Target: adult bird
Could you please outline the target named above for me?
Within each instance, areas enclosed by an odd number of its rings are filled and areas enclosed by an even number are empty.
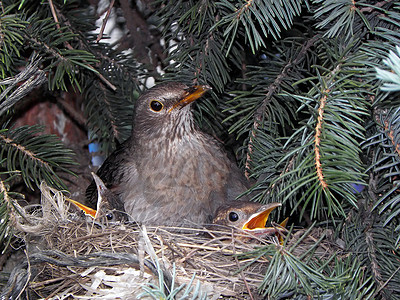
[[[158,85],[143,93],[138,99],[134,110],[132,134],[120,147],[107,158],[97,173],[111,192],[120,197],[126,212],[132,220],[145,224],[156,225],[189,225],[211,223],[217,208],[228,201],[234,201],[236,197],[248,188],[248,182],[234,162],[230,160],[222,146],[216,139],[196,127],[190,105],[210,88],[200,85],[189,87],[183,83],[167,82]],[[89,199],[96,199],[95,192],[89,186],[88,191]]]

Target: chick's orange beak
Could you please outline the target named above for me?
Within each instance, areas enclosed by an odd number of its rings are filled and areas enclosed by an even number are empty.
[[[179,101],[172,106],[169,110],[169,112],[170,112],[176,108],[185,106],[200,98],[202,96],[209,90],[212,89],[208,86],[204,85],[198,85],[192,87],[188,89],[186,95]]]
[[[79,209],[85,213],[86,215],[91,216],[94,220],[96,217],[96,213],[97,211],[82,204],[74,200],[67,198],[65,199],[67,200],[74,205]]]
[[[244,230],[248,230],[265,229],[266,227],[266,223],[271,212],[276,208],[282,205],[281,203],[273,203],[266,205],[264,209],[260,212],[258,212],[252,215],[247,222],[243,225],[242,229]]]

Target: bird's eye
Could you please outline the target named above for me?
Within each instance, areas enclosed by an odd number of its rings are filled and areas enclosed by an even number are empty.
[[[107,220],[110,221],[114,219],[114,214],[112,212],[108,212],[106,215]]]
[[[229,221],[234,222],[238,221],[239,217],[237,213],[233,211],[231,212],[230,212],[228,217],[229,219]]]
[[[161,111],[162,110],[164,106],[161,102],[156,100],[152,100],[150,103],[150,107],[152,111],[157,112]]]

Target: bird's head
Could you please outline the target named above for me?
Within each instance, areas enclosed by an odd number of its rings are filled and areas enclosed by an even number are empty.
[[[234,227],[240,230],[256,233],[268,234],[277,231],[272,227],[265,227],[270,214],[273,210],[281,205],[281,203],[276,203],[262,204],[253,202],[239,201],[234,201],[220,207],[217,209],[213,223],[221,225]]]
[[[72,204],[80,211],[89,216],[95,220],[105,224],[119,222],[124,221],[128,219],[126,214],[124,211],[124,206],[120,198],[109,189],[106,186],[102,180],[96,174],[92,172],[93,179],[96,185],[98,198],[97,201],[97,208],[93,209],[84,205],[83,204],[71,199],[66,198]]]
[[[142,94],[138,99],[136,104],[134,116],[134,135],[144,135],[148,137],[160,135],[182,134],[183,131],[193,130],[193,117],[189,107],[191,103],[202,96],[210,88],[206,86],[200,85],[189,87],[183,83],[173,82],[166,82],[155,86]]]

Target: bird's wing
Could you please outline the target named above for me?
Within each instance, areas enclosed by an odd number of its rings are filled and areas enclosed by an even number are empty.
[[[250,188],[251,185],[249,181],[247,181],[242,172],[237,166],[234,162],[232,162],[231,171],[227,180],[226,189],[226,196],[228,201],[231,201],[236,200],[237,197]],[[247,195],[243,195],[239,200],[246,201],[250,200],[250,197]]]
[[[99,169],[96,174],[104,183],[107,188],[112,192],[121,180],[123,176],[123,170],[122,166],[126,163],[125,158],[130,156],[128,153],[125,154],[128,148],[125,142],[118,147],[115,151],[110,154]],[[97,187],[93,179],[91,183],[88,187],[85,194],[88,205],[92,207],[96,207],[97,199]]]

